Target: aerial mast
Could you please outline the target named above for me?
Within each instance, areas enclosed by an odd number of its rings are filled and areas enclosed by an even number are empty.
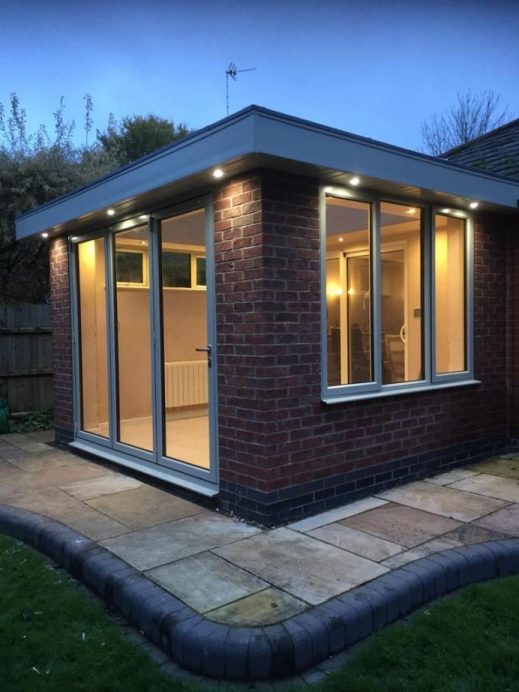
[[[236,81],[238,73],[254,71],[258,68],[238,69],[236,65],[231,62],[228,67],[225,73],[226,75],[226,107],[227,115],[229,115],[229,77]]]

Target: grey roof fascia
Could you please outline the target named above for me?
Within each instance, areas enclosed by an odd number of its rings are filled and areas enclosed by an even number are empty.
[[[253,122],[249,116],[249,111],[243,111],[241,117],[221,122],[221,126],[202,130],[172,146],[163,149],[78,190],[56,199],[19,217],[16,223],[17,238],[24,238],[44,230],[64,224],[71,220],[117,204],[128,199],[141,196],[153,189],[187,178],[203,170],[222,165],[226,162],[253,153]]]
[[[194,178],[204,172],[227,163],[242,161],[242,169],[259,157],[268,164],[269,159],[298,164],[319,176],[325,170],[359,175],[373,180],[384,181],[469,200],[476,200],[503,207],[518,209],[519,183],[512,179],[465,167],[443,159],[411,151],[255,106],[251,106],[236,114],[196,132],[182,140],[145,157],[90,184],[22,215],[17,220],[17,238],[24,238],[45,230],[57,228],[75,220],[91,216],[109,207],[140,198],[154,190]],[[208,184],[215,182],[208,178]]]
[[[270,113],[255,112],[254,142],[256,151],[266,155],[271,155],[366,177],[390,181],[399,184],[484,202],[517,209],[519,198],[519,185],[517,181],[455,164],[436,157],[428,156],[328,128],[324,128],[305,121],[291,122]]]

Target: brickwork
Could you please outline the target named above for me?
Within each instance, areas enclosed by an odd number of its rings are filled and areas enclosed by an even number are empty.
[[[57,442],[65,443],[71,440],[73,436],[73,410],[72,365],[71,321],[70,306],[69,257],[67,238],[58,238],[50,242],[51,316],[52,316],[53,346],[54,413],[56,438]]]
[[[507,233],[496,223],[477,222],[475,232],[475,369],[481,385],[325,406],[320,400],[320,277],[317,182],[284,174],[261,172],[228,183],[216,194],[215,207],[220,436],[220,480],[222,505],[266,524],[319,511],[366,493],[503,449],[506,443],[507,288],[506,283]]]

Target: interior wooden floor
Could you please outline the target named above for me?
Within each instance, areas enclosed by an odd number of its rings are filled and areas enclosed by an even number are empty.
[[[166,428],[165,432],[166,456],[202,468],[209,469],[209,420],[206,406],[191,410],[175,411],[168,411],[166,415]],[[120,441],[135,447],[148,450],[152,450],[152,417],[120,421]],[[96,430],[88,430],[106,437],[108,433],[108,424],[103,424]]]

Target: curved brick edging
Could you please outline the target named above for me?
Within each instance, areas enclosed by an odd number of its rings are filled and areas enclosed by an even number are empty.
[[[237,680],[263,680],[292,675],[319,663],[431,600],[474,582],[519,573],[519,539],[506,539],[446,550],[408,564],[276,625],[260,627],[233,627],[208,620],[101,546],[60,523],[32,512],[0,504],[0,531],[22,541],[48,555],[86,585],[109,605],[113,606],[180,665],[194,672],[218,679]]]

